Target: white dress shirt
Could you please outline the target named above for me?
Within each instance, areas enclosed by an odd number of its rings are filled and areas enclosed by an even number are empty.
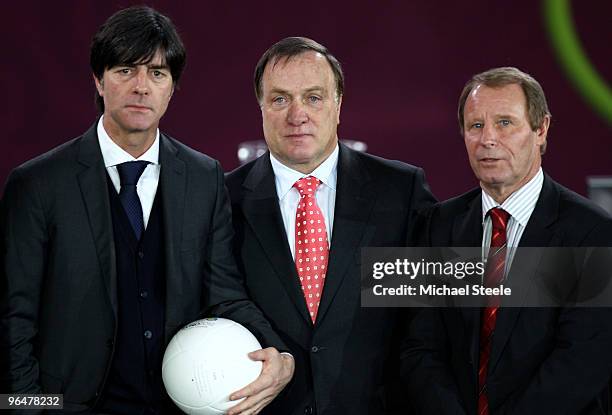
[[[102,115],[99,120],[97,127],[97,135],[105,166],[112,182],[118,194],[121,188],[119,173],[116,166],[122,163],[132,161],[145,161],[149,162],[137,183],[137,191],[142,207],[144,225],[146,229],[159,182],[160,169],[159,158],[159,130],[156,131],[156,137],[152,145],[144,154],[137,158],[135,158],[124,150],[112,140],[104,128]]]
[[[484,190],[482,192],[482,209],[483,237],[482,242],[483,254],[483,258],[487,258],[489,248],[490,248],[492,229],[492,221],[490,215],[487,214],[491,208],[500,207],[511,215],[509,219],[506,231],[507,239],[507,258],[505,270],[506,276],[516,250],[519,245],[521,237],[534,210],[543,185],[543,172],[541,167],[534,177],[527,183],[513,193],[500,205]]]
[[[294,183],[298,180],[304,177],[311,176],[319,179],[322,183],[318,186],[315,196],[319,207],[324,217],[328,239],[328,243],[331,244],[333,225],[337,177],[337,168],[339,149],[338,144],[327,159],[322,163],[310,174],[304,174],[286,166],[279,161],[270,153],[270,157],[272,168],[274,172],[276,189],[279,201],[279,205],[284,225],[287,238],[293,259],[295,260],[295,223],[297,206],[300,199],[299,191],[293,187]]]

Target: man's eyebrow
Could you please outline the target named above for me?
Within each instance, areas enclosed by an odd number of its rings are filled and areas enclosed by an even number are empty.
[[[308,93],[309,92],[318,92],[316,91],[322,92],[326,92],[327,90],[325,87],[321,86],[314,86],[305,89],[304,92]],[[275,87],[271,88],[270,93],[274,93],[289,94],[289,91],[286,90],[279,87]]]
[[[144,65],[148,67],[146,68],[153,69],[169,69],[169,65],[165,64],[153,64],[147,63],[149,64],[137,63],[119,63],[113,66],[114,67],[128,67],[133,68],[140,65]]]
[[[146,66],[150,69],[169,69],[169,66],[166,64],[147,64]]]
[[[510,113],[507,113],[503,112],[505,113],[492,114],[493,118],[497,119],[502,118],[518,118],[521,116]],[[464,120],[481,120],[485,118],[480,114],[476,116],[466,116],[465,115]]]
[[[281,88],[275,87],[273,87],[270,91],[270,93],[274,93],[287,94],[288,92],[288,91]]]
[[[511,113],[500,113],[495,115],[495,118],[518,118],[518,116]]]
[[[304,91],[309,92],[313,92],[317,91],[322,92],[326,92],[327,90],[325,87],[321,86],[314,86],[309,88],[308,88]]]

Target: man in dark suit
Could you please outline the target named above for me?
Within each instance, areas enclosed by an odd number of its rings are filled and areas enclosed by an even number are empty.
[[[246,325],[263,343],[272,347],[254,352],[250,358],[264,361],[263,375],[250,386],[250,397],[231,413],[255,413],[281,390],[293,373],[293,358],[278,352],[287,348],[254,304],[248,300],[231,252],[232,229],[230,208],[219,163],[157,130],[184,67],[185,49],[170,19],[147,7],[135,7],[116,12],[98,31],[91,46],[91,65],[102,117],[86,133],[15,169],[8,179],[1,207],[1,344],[3,393],[62,393],[65,410],[123,414],[175,412],[165,395],[161,378],[161,362],[166,344],[180,327],[207,314],[227,317]]]
[[[343,93],[343,77],[340,65],[325,47],[307,38],[287,38],[270,47],[261,58],[255,70],[255,92],[262,111],[264,135],[270,152],[227,175],[233,212],[236,254],[251,296],[291,350],[296,360],[296,371],[293,381],[266,410],[274,414],[380,414],[389,412],[388,394],[397,361],[392,359],[397,346],[393,340],[401,326],[403,313],[396,309],[365,309],[360,307],[360,248],[368,246],[403,246],[411,227],[413,210],[427,206],[433,202],[421,169],[396,161],[391,161],[354,151],[338,143],[337,130]]]
[[[607,414],[608,398],[606,391],[611,368],[612,332],[612,316],[609,308],[561,307],[502,307],[493,296],[484,308],[465,308],[423,309],[412,321],[402,353],[402,375],[407,382],[409,395],[419,414]],[[484,283],[500,278],[497,282],[522,277],[512,271],[521,264],[518,257],[510,258],[516,247],[612,247],[612,220],[591,202],[558,184],[542,172],[541,161],[545,149],[550,116],[543,90],[535,79],[515,68],[507,67],[493,69],[474,76],[466,85],[459,101],[459,123],[473,171],[480,182],[480,188],[437,205],[430,210],[423,238],[432,246],[476,247],[491,248]]]

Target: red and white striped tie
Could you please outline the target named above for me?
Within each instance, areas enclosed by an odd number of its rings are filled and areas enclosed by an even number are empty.
[[[484,282],[486,287],[497,287],[503,281],[506,261],[507,243],[506,231],[509,218],[509,213],[500,208],[494,208],[489,211],[492,222],[492,230],[491,243],[487,263]],[[489,415],[488,398],[486,384],[488,366],[491,350],[492,338],[496,323],[497,314],[501,300],[499,296],[492,296],[487,298],[487,306],[482,311],[480,337],[480,350],[478,378],[479,382],[478,415]]]

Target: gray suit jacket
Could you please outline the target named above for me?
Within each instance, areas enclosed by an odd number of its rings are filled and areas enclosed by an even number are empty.
[[[227,175],[227,182],[231,198],[236,235],[235,246],[239,267],[243,270],[250,295],[291,349],[296,362],[294,378],[282,393],[262,413],[279,415],[316,413],[329,415],[344,414],[359,415],[389,414],[401,399],[402,392],[394,390],[395,382],[397,337],[407,323],[405,310],[390,308],[362,308],[360,301],[360,279],[361,247],[403,246],[411,232],[414,212],[433,203],[434,199],[425,183],[423,171],[413,166],[354,151],[340,144],[334,222],[326,281],[315,325],[310,319],[286,236],[278,202],[269,153]]]
[[[0,377],[3,381],[2,392],[23,393],[64,393],[65,408],[84,409],[93,406],[102,389],[112,357],[117,324],[116,259],[106,173],[94,125],[85,134],[16,168],[9,177],[0,208],[0,297]],[[264,346],[274,346],[281,350],[287,349],[257,308],[247,298],[242,278],[238,272],[232,254],[232,236],[231,213],[221,169],[218,162],[189,148],[168,136],[160,134],[160,182],[166,270],[165,340],[166,344],[180,327],[206,314],[220,315],[241,322],[256,335]]]
[[[608,398],[607,387],[612,367],[612,308],[560,307],[501,307],[498,312],[488,369],[487,386],[490,414],[576,414],[603,415],[608,413]],[[404,343],[402,361],[402,374],[407,383],[407,392],[418,414],[472,414],[477,412],[480,327],[481,309],[468,307],[424,308],[413,319]],[[542,191],[520,241],[519,247],[612,247],[612,219],[591,202],[555,182],[545,174]],[[474,190],[434,206],[427,214],[422,235],[425,246],[480,246],[483,232],[482,219],[481,189]],[[520,265],[515,258],[509,280],[522,276],[512,272]]]

